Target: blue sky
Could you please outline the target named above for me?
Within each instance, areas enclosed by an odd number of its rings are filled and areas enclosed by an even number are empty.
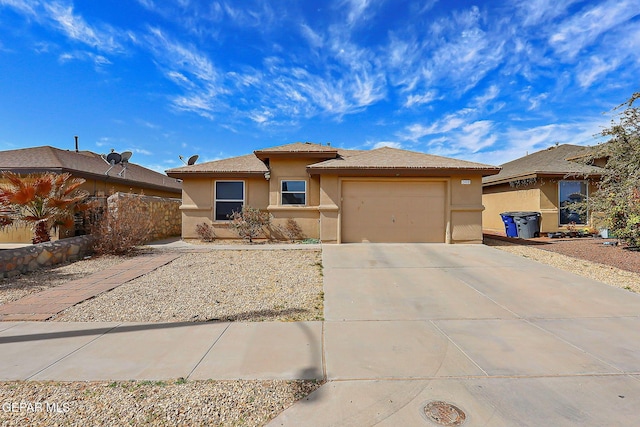
[[[325,142],[341,148],[368,149],[384,145],[497,165],[556,143],[595,144],[594,136],[614,118],[610,111],[640,89],[640,0],[532,0],[472,1],[452,0],[218,1],[162,0],[83,1],[0,0],[0,150],[46,145],[73,150],[75,134],[80,137],[80,148],[101,153],[132,150],[132,161],[159,171],[183,165],[177,156],[200,155],[200,162],[245,154],[257,149],[299,141]]]

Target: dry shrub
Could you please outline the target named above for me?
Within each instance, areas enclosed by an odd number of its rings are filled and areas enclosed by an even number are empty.
[[[301,228],[297,222],[293,218],[288,218],[285,224],[281,230],[284,235],[291,241],[293,242],[297,240],[301,240],[305,238],[305,236]]]
[[[196,232],[202,241],[206,242],[210,242],[214,241],[216,236],[213,228],[208,224],[204,222],[196,225]]]
[[[149,242],[153,236],[154,223],[160,221],[157,214],[153,213],[148,205],[140,196],[133,194],[119,194],[109,197],[107,204],[94,208],[91,220],[91,233],[94,238],[94,251],[99,254],[115,254],[119,255],[131,253],[137,246]]]
[[[231,219],[230,226],[233,231],[242,239],[247,239],[250,243],[255,238],[265,233],[265,228],[270,226],[272,217],[268,212],[262,212],[258,209],[248,206],[244,206],[241,212],[233,212],[230,218]]]

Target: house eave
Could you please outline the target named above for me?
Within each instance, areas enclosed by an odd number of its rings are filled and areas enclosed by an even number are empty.
[[[595,178],[599,178],[603,175],[599,173],[575,172],[543,172],[537,171],[529,173],[507,176],[497,180],[493,180],[489,182],[483,183],[482,187],[489,187],[497,185],[506,184],[514,181],[518,181],[530,179],[545,178],[567,178],[567,177],[579,179],[584,179],[592,177]]]
[[[338,154],[337,150],[333,151],[324,151],[320,152],[316,151],[310,152],[297,151],[287,152],[283,152],[279,151],[275,152],[265,151],[254,151],[254,155],[259,159],[263,161],[276,158],[281,159],[286,159],[290,158],[294,159],[305,158],[322,159],[327,160],[331,159],[336,158]]]
[[[265,171],[227,171],[223,172],[217,171],[199,171],[187,172],[183,171],[179,172],[174,172],[166,171],[167,175],[170,177],[185,180],[183,179],[196,178],[249,178],[264,177]]]

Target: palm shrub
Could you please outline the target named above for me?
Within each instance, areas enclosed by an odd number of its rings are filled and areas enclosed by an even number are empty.
[[[81,178],[74,178],[70,173],[57,174],[53,173],[31,174],[23,176],[7,171],[0,174],[4,182],[0,186],[0,226],[18,225],[22,224],[30,226],[34,234],[31,242],[35,244],[50,241],[50,231],[61,226],[71,227],[74,223],[74,214],[79,210],[86,209],[87,205],[83,203],[89,193],[78,188],[86,181]]]

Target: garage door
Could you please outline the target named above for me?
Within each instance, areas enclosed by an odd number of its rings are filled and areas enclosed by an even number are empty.
[[[445,216],[446,182],[415,182],[386,180],[388,181],[344,181],[342,185],[341,242],[429,242],[445,243]]]

